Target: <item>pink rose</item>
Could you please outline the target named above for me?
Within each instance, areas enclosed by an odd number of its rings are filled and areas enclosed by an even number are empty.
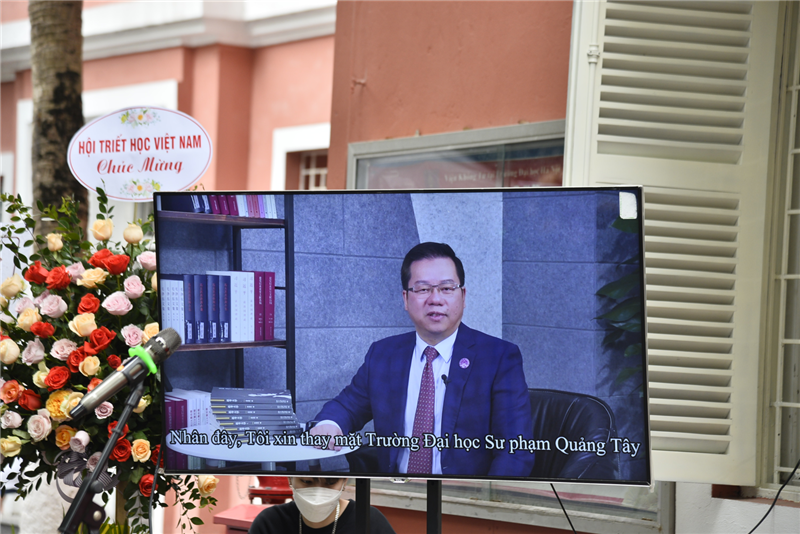
[[[143,268],[149,271],[156,271],[156,253],[148,251],[137,256],[137,261],[141,264]]]
[[[28,419],[27,430],[34,442],[40,441],[44,439],[48,436],[52,429],[49,410],[44,409],[39,409],[36,415],[32,416]]]
[[[34,299],[34,304],[38,307],[40,307],[42,302],[47,298],[50,294],[49,290],[45,289],[39,296]]]
[[[139,345],[142,341],[142,337],[143,331],[134,325],[127,325],[121,329],[121,333],[126,343],[130,347],[134,347]]]
[[[89,471],[92,472],[95,470],[102,454],[101,452],[96,452],[90,456],[87,460],[87,464],[86,465]]]
[[[85,267],[83,266],[81,262],[77,262],[67,267],[66,266],[66,271],[69,275],[73,283],[77,282],[82,276],[85,271]]]
[[[60,296],[54,295],[50,295],[43,300],[40,305],[40,310],[41,314],[54,318],[58,318],[65,314],[68,307],[65,301]]]
[[[51,351],[51,356],[62,361],[66,361],[69,356],[73,351],[77,350],[77,344],[71,340],[65,339],[60,339],[53,344]]]
[[[15,310],[17,314],[21,314],[25,309],[35,309],[35,304],[33,300],[27,297],[24,297],[17,302]]]
[[[43,360],[45,354],[43,345],[39,338],[37,338],[33,341],[28,342],[26,347],[22,353],[22,362],[28,365],[33,365],[37,364]]]
[[[90,439],[88,433],[80,429],[69,441],[69,446],[74,452],[81,453],[85,452],[86,447],[89,443]]]
[[[113,410],[113,405],[109,402],[105,401],[95,408],[95,414],[98,419],[104,419],[108,417],[112,414]]]
[[[124,288],[125,294],[128,298],[133,299],[141,297],[146,289],[138,275],[134,275],[127,278],[124,282]]]
[[[0,418],[0,426],[4,429],[12,429],[19,428],[22,423],[22,417],[16,412],[8,410]]]
[[[118,291],[108,296],[102,303],[102,307],[106,309],[110,314],[120,316],[124,315],[131,311],[133,307],[129,299],[124,292]]]

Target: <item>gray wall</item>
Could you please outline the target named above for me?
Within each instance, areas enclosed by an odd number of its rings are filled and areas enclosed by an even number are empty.
[[[608,310],[612,304],[607,298],[596,295],[597,290],[606,284],[637,269],[636,265],[620,265],[638,250],[638,235],[628,234],[611,227],[619,212],[618,192],[603,193],[564,190],[543,196],[535,192],[508,192],[504,194],[503,271],[504,286],[503,317],[503,338],[520,346],[525,362],[525,374],[529,387],[570,391],[596,396],[607,402],[615,413],[619,436],[640,442],[645,438],[641,430],[646,417],[639,389],[641,374],[618,383],[617,379],[625,367],[640,363],[637,359],[623,357],[626,338],[611,346],[603,346],[607,323],[594,319]],[[641,478],[643,471],[631,471],[646,468],[644,459],[629,461],[622,455],[622,478]]]

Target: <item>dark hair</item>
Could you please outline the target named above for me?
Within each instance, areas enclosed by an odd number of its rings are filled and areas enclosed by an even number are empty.
[[[425,242],[414,246],[405,256],[401,269],[401,281],[403,290],[407,290],[411,275],[411,266],[414,262],[425,259],[448,258],[452,260],[455,265],[457,275],[459,279],[459,284],[464,285],[465,281],[465,274],[463,265],[450,246],[444,243]]]

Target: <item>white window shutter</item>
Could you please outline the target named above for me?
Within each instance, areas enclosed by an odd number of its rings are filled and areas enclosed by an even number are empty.
[[[607,2],[575,2],[566,134],[565,185],[641,184],[645,186],[645,245],[650,411],[653,467],[655,480],[751,485],[756,483],[757,418],[763,270],[765,266],[765,218],[778,10],[778,2]]]

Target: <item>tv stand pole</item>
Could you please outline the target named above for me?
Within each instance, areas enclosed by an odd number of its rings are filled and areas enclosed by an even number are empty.
[[[368,534],[370,530],[370,479],[357,478],[356,481],[356,497],[355,501],[356,519],[356,532]]]
[[[439,480],[428,480],[427,485],[427,534],[442,534],[442,482]],[[370,479],[357,478],[356,481],[356,532],[363,533],[370,533]]]
[[[427,534],[442,534],[442,480],[427,480]]]

